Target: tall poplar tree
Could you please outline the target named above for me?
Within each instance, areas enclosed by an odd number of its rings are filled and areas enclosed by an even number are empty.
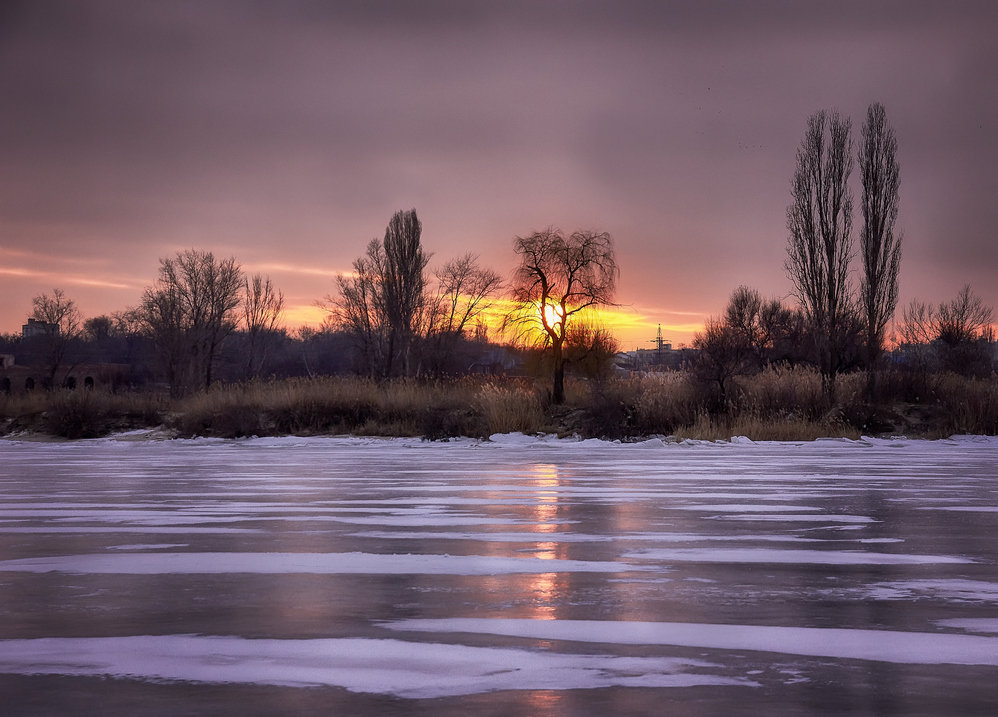
[[[804,138],[798,150],[796,165],[791,187],[791,203],[787,208],[788,258],[785,266],[797,297],[816,338],[824,391],[829,398],[834,398],[835,378],[842,365],[851,301],[848,275],[852,249],[852,196],[848,187],[853,161],[850,119],[820,110],[809,118]]]
[[[863,276],[860,293],[865,327],[868,370],[872,379],[875,364],[883,350],[886,327],[894,313],[898,302],[898,278],[901,255],[901,234],[895,231],[899,200],[899,165],[897,159],[897,143],[893,127],[887,123],[885,109],[880,103],[869,105],[866,121],[863,125],[859,161],[862,183],[862,201],[863,223],[860,240],[863,265]]]

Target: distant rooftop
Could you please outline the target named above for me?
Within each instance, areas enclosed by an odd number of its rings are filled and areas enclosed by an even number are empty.
[[[60,332],[58,324],[39,321],[33,318],[28,318],[26,324],[22,325],[22,337],[26,338],[31,337],[49,335],[56,335]]]

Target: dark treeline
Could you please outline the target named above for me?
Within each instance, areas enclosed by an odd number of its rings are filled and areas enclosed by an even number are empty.
[[[253,331],[243,326],[233,326],[215,348],[206,343],[186,347],[195,358],[210,350],[210,357],[200,362],[201,374],[194,360],[183,363],[176,357],[185,347],[177,346],[171,355],[169,338],[155,335],[126,315],[98,316],[81,323],[81,330],[70,336],[0,334],[0,353],[15,357],[16,364],[4,370],[12,382],[8,390],[24,390],[27,379],[34,379],[28,387],[38,389],[77,386],[86,374],[98,385],[115,390],[170,388],[175,396],[185,395],[214,382],[231,383],[255,379],[308,377],[372,373],[350,332],[333,325],[289,331],[281,327]],[[439,376],[457,376],[470,373],[502,373],[514,359],[523,361],[519,351],[489,343],[481,332],[447,338],[445,350],[439,337],[413,345],[409,352]],[[20,383],[13,383],[13,376],[23,377]]]

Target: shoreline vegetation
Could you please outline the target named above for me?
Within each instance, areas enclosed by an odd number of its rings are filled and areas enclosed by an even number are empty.
[[[635,441],[652,436],[720,440],[742,435],[754,440],[806,441],[824,437],[897,436],[934,439],[956,434],[998,435],[998,375],[974,379],[950,373],[926,374],[900,371],[878,374],[874,400],[867,399],[867,374],[858,372],[841,376],[834,404],[823,391],[820,372],[810,367],[771,367],[751,376],[737,377],[721,406],[714,390],[690,372],[680,371],[597,380],[571,379],[566,382],[566,401],[560,405],[552,402],[544,384],[531,378],[468,377],[433,381],[410,379],[383,381],[357,377],[298,378],[219,385],[183,398],[171,398],[168,391],[113,392],[87,389],[40,391],[0,397],[0,436],[32,434],[67,439],[96,438],[123,431],[162,427],[169,436],[183,438],[199,436],[228,438],[289,435],[346,435],[425,438],[432,441],[456,437],[486,438],[493,434],[515,432]]]

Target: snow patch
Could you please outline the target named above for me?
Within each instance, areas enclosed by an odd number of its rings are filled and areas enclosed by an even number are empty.
[[[407,698],[433,698],[484,693],[499,690],[557,690],[623,687],[758,686],[754,681],[701,672],[716,665],[699,660],[554,653],[540,651],[371,639],[321,639],[287,640],[205,636],[168,635],[91,638],[49,638],[0,641],[0,672],[20,674],[92,675],[208,683],[243,683],[294,686],[337,686],[353,692],[384,694]]]
[[[940,633],[925,633],[900,631],[727,624],[580,620],[543,620],[488,618],[404,619],[386,624],[388,628],[401,631],[489,634],[524,638],[629,645],[662,645],[729,650],[748,650],[820,657],[914,664],[946,664],[998,666],[998,638]]]
[[[627,558],[682,562],[713,563],[809,564],[816,565],[923,565],[946,564],[969,564],[975,562],[969,559],[947,556],[879,553],[860,551],[845,551],[786,549],[737,548],[733,549],[706,548],[702,549],[648,549],[627,553],[622,557]]]

